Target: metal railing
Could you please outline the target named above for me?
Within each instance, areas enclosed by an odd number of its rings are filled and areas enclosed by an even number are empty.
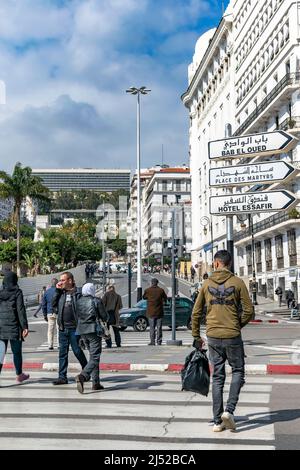
[[[261,103],[249,116],[246,120],[235,132],[232,136],[237,136],[242,134],[250,125],[274,100],[278,94],[288,86],[297,84],[298,81],[300,81],[300,72],[290,73],[286,74],[283,78],[275,87],[265,98]]]
[[[278,129],[281,130],[287,130],[295,128],[300,128],[300,116],[293,116],[286,118],[281,124],[280,122]]]
[[[295,215],[288,212],[281,212],[283,213],[278,213],[260,222],[253,224],[253,234],[260,232],[269,228],[273,228],[275,225],[279,224],[288,220],[294,220],[296,219]],[[234,241],[236,242],[241,240],[251,235],[251,227],[247,227],[246,230],[238,231],[234,231]],[[299,215],[300,217],[300,212]]]

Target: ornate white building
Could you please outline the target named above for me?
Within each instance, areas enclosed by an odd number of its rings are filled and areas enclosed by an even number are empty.
[[[300,138],[300,2],[289,0],[231,0],[216,30],[207,31],[197,42],[193,62],[189,67],[189,86],[182,99],[190,114],[190,162],[192,181],[192,229],[193,233],[192,256],[193,262],[201,266],[202,272],[211,266],[213,240],[213,251],[226,247],[226,222],[223,216],[210,216],[209,211],[209,196],[226,194],[230,189],[209,189],[208,174],[210,168],[222,166],[224,162],[211,162],[208,158],[208,141],[225,138],[225,125],[230,124],[234,136],[284,129]],[[259,294],[273,298],[275,289],[280,284],[284,291],[290,288],[300,297],[300,220],[297,209],[278,213],[261,213],[253,217],[254,257]],[[235,271],[246,279],[252,278],[252,239],[247,220],[241,224],[234,216]],[[299,177],[297,176],[290,183],[234,188],[234,193],[262,189],[289,189],[300,198]],[[300,144],[286,154],[271,156],[269,160],[285,159],[300,168]],[[254,157],[253,161],[265,161],[266,157]]]

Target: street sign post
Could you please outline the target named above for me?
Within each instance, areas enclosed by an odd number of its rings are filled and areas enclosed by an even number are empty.
[[[220,159],[243,158],[250,158],[256,155],[262,156],[264,155],[277,154],[287,152],[293,148],[299,140],[290,134],[281,130],[272,132],[255,134],[228,138],[209,142],[208,147],[209,159]]]
[[[221,196],[216,196],[210,197],[210,214],[215,215],[238,215],[242,213],[254,213],[278,211],[283,210],[296,205],[298,201],[296,197],[288,191],[284,190],[277,190],[279,191],[252,192],[241,194],[240,193]]]
[[[209,171],[209,185],[212,187],[220,187],[233,186],[246,185],[258,183],[270,184],[288,179],[295,175],[297,171],[292,165],[283,161],[271,161],[271,162],[234,166],[230,166],[211,169]]]

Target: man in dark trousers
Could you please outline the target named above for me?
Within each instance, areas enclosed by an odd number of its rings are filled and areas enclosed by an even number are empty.
[[[162,320],[164,313],[164,304],[167,300],[167,296],[165,292],[162,288],[158,287],[158,281],[155,277],[151,281],[151,287],[146,289],[143,296],[143,299],[147,300],[147,316],[149,320],[150,330],[150,341],[149,345],[155,345],[156,333],[157,329],[157,345],[162,345]]]
[[[68,383],[67,376],[68,360],[69,346],[71,345],[74,354],[80,363],[83,370],[87,364],[87,360],[83,352],[78,343],[80,337],[75,334],[77,325],[76,306],[76,302],[81,296],[81,291],[76,287],[73,276],[71,272],[66,272],[61,274],[60,279],[56,286],[56,292],[53,297],[52,303],[53,311],[57,316],[57,323],[59,331],[59,377],[53,383],[53,385],[62,385]]]
[[[108,329],[111,325],[114,333],[116,345],[118,348],[121,347],[121,341],[120,328],[119,324],[120,316],[119,311],[123,308],[121,296],[115,292],[115,288],[112,284],[108,288],[108,292],[105,293],[102,299],[103,304],[108,314],[109,319],[108,320]],[[112,340],[110,336],[106,341],[107,348],[112,348]]]
[[[279,286],[278,286],[275,291],[275,293],[278,297],[279,307],[281,307],[282,301],[283,292],[281,287]]]
[[[219,250],[214,257],[214,272],[203,284],[196,301],[192,316],[192,334],[194,338],[193,346],[198,349],[202,348],[203,341],[200,335],[200,321],[205,305],[207,309],[206,318],[206,330],[210,361],[213,366],[213,381],[212,390],[214,423],[213,432],[219,432],[225,429],[235,430],[236,426],[233,414],[239,398],[240,389],[245,383],[244,347],[241,335],[241,330],[251,319],[253,315],[253,307],[245,283],[230,271],[231,261],[231,254],[225,250]],[[223,390],[226,378],[225,369],[226,359],[232,369],[232,379],[225,411],[223,407]],[[243,311],[240,313],[240,306]]]

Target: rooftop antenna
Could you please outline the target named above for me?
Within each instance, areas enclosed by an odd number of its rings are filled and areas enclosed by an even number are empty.
[[[224,5],[224,1],[222,1],[222,16],[224,16],[225,10]]]
[[[164,163],[164,146],[162,143],[162,167]]]

